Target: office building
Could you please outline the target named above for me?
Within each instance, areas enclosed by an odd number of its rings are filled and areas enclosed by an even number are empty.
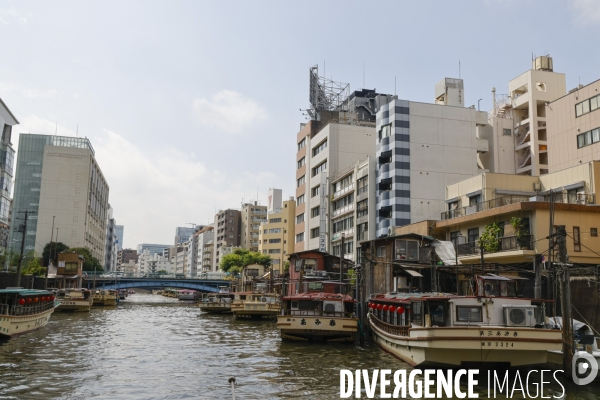
[[[241,215],[240,213],[241,223],[240,247],[256,252],[259,250],[259,242],[260,224],[266,222],[267,210],[267,206],[261,206],[256,202],[251,203],[246,203],[242,204]]]
[[[241,214],[240,210],[228,209],[226,210],[219,210],[214,219],[214,243],[213,254],[213,264],[217,270],[218,270],[222,256],[224,255],[224,248],[226,247],[230,249],[240,246],[241,232]]]
[[[138,254],[143,254],[144,250],[148,249],[151,255],[152,254],[162,254],[164,249],[169,249],[171,245],[152,244],[144,243],[142,244],[138,244],[137,251]]]
[[[69,137],[31,134],[20,134],[13,204],[13,218],[11,226],[11,247],[18,252],[23,234],[23,230],[17,230],[24,221],[25,211],[33,212],[28,219],[25,240],[25,251],[35,250],[38,254],[42,253],[43,248],[51,239],[62,242],[71,247],[85,247],[102,263],[105,255],[106,227],[108,207],[109,187],[95,158],[93,147],[87,138]]]
[[[123,249],[118,251],[117,258],[117,270],[123,270],[118,268],[121,268],[124,264],[128,264],[131,260],[134,264],[138,262],[138,254],[137,250],[131,249]]]
[[[0,129],[2,129],[2,138],[0,144],[0,247],[5,250],[8,244],[11,210],[11,198],[13,186],[13,174],[14,152],[11,141],[12,131],[12,127],[19,123],[15,116],[11,112],[1,98],[0,101]]]
[[[260,225],[259,244],[258,251],[272,258],[271,265],[274,271],[274,276],[278,276],[284,272],[284,264],[289,258],[289,254],[294,253],[294,239],[295,233],[294,229],[295,207],[296,203],[293,197],[285,201],[281,202],[281,195],[277,195],[277,190],[280,194],[282,190],[276,189],[274,193],[270,192],[269,196],[273,201],[268,208],[268,214],[265,222]],[[275,196],[270,196],[275,193]]]
[[[116,227],[116,221],[113,217],[113,210],[109,203],[108,209],[106,225],[105,255],[103,268],[106,272],[111,271],[116,271],[118,258],[117,244]]]
[[[123,249],[124,226],[122,225],[115,225],[115,232],[117,240],[116,246],[117,250],[117,253],[121,250]]]
[[[175,240],[174,245],[176,246],[185,242],[191,237],[196,230],[202,227],[203,226],[199,226],[197,227],[177,227],[176,229]]]

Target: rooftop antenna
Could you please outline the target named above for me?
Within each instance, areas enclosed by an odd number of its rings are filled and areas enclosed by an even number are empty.
[[[396,91],[396,75],[395,77],[395,85],[394,83],[395,93],[394,91],[396,97],[397,94]]]

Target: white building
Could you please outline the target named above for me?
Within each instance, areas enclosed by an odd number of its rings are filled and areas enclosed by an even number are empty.
[[[212,249],[206,245],[214,240],[214,229],[212,226],[208,226],[198,231],[193,235],[194,241],[194,248],[190,256],[188,256],[188,268],[187,275],[191,277],[199,275],[200,272],[213,272],[212,263]],[[203,262],[210,260],[210,263],[207,265]]]
[[[138,257],[138,267],[137,271],[140,275],[155,274],[161,271],[166,271],[167,274],[171,274],[175,273],[172,263],[161,255],[159,254],[151,254],[149,249],[147,249]]]

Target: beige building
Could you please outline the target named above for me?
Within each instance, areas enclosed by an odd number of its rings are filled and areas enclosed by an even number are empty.
[[[241,214],[241,227],[240,246],[251,251],[258,252],[259,250],[259,240],[260,224],[266,222],[267,212],[267,206],[261,206],[256,202],[251,203],[246,203],[242,205]]]
[[[600,79],[586,86],[581,86],[571,91],[566,95],[550,103],[547,108],[548,120],[549,146],[562,150],[551,154],[549,160],[550,173],[556,171],[600,159]]]
[[[25,246],[26,251],[35,249],[38,254],[42,253],[43,247],[53,239],[64,243],[70,247],[86,247],[99,260],[104,260],[109,190],[108,185],[94,156],[94,151],[88,138],[80,138],[43,135],[21,134],[20,139],[15,183],[14,210],[18,213],[13,220],[14,227],[22,222],[23,211],[27,210],[36,212],[28,219]],[[18,249],[21,239],[21,233],[13,230],[12,239],[13,248]]]
[[[262,223],[260,227],[259,244],[259,251],[272,259],[272,266],[276,276],[283,273],[284,268],[284,264],[288,259],[290,254],[294,252],[294,233],[295,201],[292,196],[289,200],[283,202],[283,204],[279,203],[277,208],[273,208],[269,213],[267,217],[267,221]]]

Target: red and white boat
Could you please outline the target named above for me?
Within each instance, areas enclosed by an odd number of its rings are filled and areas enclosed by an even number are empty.
[[[20,288],[9,288],[0,290],[0,337],[12,337],[32,331],[46,326],[49,319],[55,308],[55,299],[51,292],[44,290],[32,290]]]

